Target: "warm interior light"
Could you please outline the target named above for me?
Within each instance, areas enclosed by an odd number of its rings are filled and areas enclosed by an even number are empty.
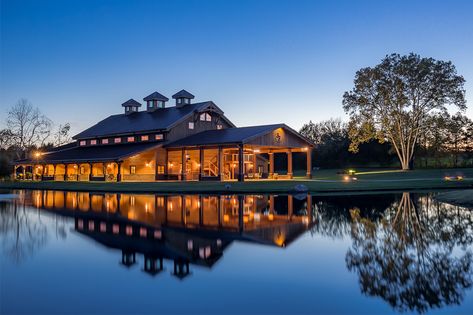
[[[223,220],[225,221],[223,222],[229,222],[230,219],[228,214],[224,214]]]
[[[268,216],[268,220],[271,221],[275,220],[274,219],[274,216],[271,212]]]
[[[38,157],[42,155],[41,154],[40,152],[36,152],[34,155],[36,156],[34,157]]]
[[[259,153],[260,151],[260,149],[254,149],[253,152],[255,153]]]
[[[344,176],[343,179],[345,181],[349,181],[350,179],[350,177],[348,176]]]

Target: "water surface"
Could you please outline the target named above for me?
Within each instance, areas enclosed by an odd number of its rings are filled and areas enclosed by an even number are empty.
[[[271,195],[173,195],[127,194],[20,190],[0,199],[1,284],[0,299],[0,313],[68,314],[139,313],[256,313],[279,314],[310,313],[433,313],[462,314],[473,313],[472,277],[473,273],[473,210],[436,201],[430,193],[401,193],[349,196]]]

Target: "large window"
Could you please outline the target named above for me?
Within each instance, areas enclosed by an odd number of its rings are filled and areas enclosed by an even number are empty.
[[[207,113],[202,113],[200,116],[200,120],[202,121],[206,121],[210,122],[211,120],[211,115]]]

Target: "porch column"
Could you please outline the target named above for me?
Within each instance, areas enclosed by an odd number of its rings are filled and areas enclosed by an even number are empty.
[[[53,165],[53,180],[56,180],[56,166],[58,165],[54,164]]]
[[[204,151],[202,147],[200,147],[199,150],[199,169],[199,180],[200,180],[205,176],[204,171]]]
[[[117,164],[118,169],[117,174],[117,182],[120,182],[121,180],[121,162],[119,161],[116,162]]]
[[[64,181],[67,181],[68,179],[68,164],[65,163],[64,166],[65,166],[65,170]]]
[[[294,178],[293,177],[293,165],[292,152],[290,149],[287,153],[287,174],[290,179]]]
[[[182,162],[181,173],[181,180],[184,181],[186,180],[186,175],[187,171],[186,169],[187,165],[186,156],[186,151],[184,148],[182,151],[181,164]]]
[[[269,200],[269,209],[270,213],[273,213],[275,209],[275,206],[274,195],[270,195]]]
[[[269,177],[272,178],[274,174],[274,153],[271,152],[267,153],[269,154]]]
[[[26,166],[23,166],[23,178],[25,181],[26,177]]]
[[[224,158],[223,149],[222,147],[218,147],[218,172],[220,177],[220,181],[222,181],[225,179],[224,168]]]
[[[105,182],[107,179],[107,175],[106,177],[107,173],[106,175],[107,172],[106,169],[107,171],[106,164],[104,163],[102,163],[102,168],[104,179]]]
[[[92,172],[93,170],[93,163],[89,163],[89,181],[91,181],[93,176]]]
[[[307,170],[306,177],[308,178],[312,178],[312,173],[311,175],[312,168],[312,164],[311,159],[312,149],[308,147],[306,155],[307,157]]]
[[[256,152],[253,151],[253,178],[254,179],[256,178],[257,168],[257,156]]]
[[[244,159],[243,161],[244,156],[243,149],[243,145],[239,145],[238,150],[238,157],[239,161],[238,168],[238,181],[242,182],[243,180],[244,182]]]

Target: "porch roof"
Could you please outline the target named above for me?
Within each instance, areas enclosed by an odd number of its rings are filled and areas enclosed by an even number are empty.
[[[92,146],[82,147],[76,146],[76,147],[63,150],[45,153],[41,155],[38,159],[30,159],[20,160],[16,162],[18,164],[25,163],[23,164],[36,163],[40,164],[45,163],[63,163],[86,162],[116,161],[124,158],[152,148],[161,146],[163,144],[151,143],[137,143],[135,144],[128,144],[104,146],[96,147]]]
[[[282,124],[263,125],[246,127],[219,129],[221,130],[210,130],[204,131],[170,143],[166,144],[165,147],[171,148],[191,146],[199,146],[227,144],[245,144],[259,137],[267,134],[277,129],[282,128],[289,133],[300,139],[308,145],[306,146],[313,146],[312,142],[302,136],[291,128],[286,125],[281,123]]]

